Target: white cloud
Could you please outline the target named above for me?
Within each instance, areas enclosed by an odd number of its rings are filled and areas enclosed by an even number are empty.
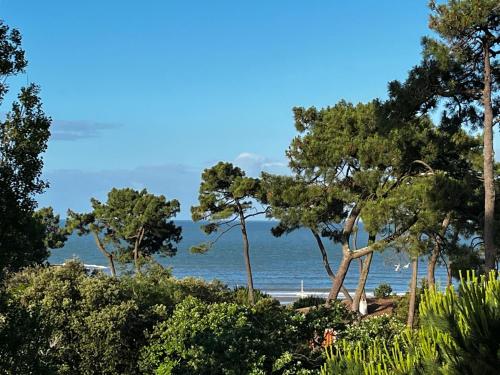
[[[250,176],[256,177],[263,171],[272,173],[281,174],[288,174],[289,170],[285,161],[280,161],[272,160],[264,156],[248,152],[241,152],[235,159],[233,163],[243,169]]]

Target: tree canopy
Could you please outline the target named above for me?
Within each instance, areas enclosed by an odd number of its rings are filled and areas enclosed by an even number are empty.
[[[46,150],[51,120],[43,111],[38,86],[31,84],[20,89],[17,100],[13,102],[4,119],[0,121],[0,253],[0,272],[6,269],[15,270],[27,265],[42,262],[49,256],[45,241],[45,230],[33,215],[36,207],[35,195],[43,192],[48,185],[41,177],[43,163],[42,154]],[[4,104],[3,100],[9,89],[7,78],[24,72],[27,62],[21,44],[21,36],[18,30],[10,28],[0,21],[0,105]]]
[[[249,243],[246,226],[246,220],[257,215],[263,214],[265,210],[258,211],[254,206],[255,199],[266,202],[262,194],[260,180],[246,176],[244,172],[230,163],[220,162],[214,166],[204,170],[199,190],[199,205],[191,207],[192,221],[209,221],[201,225],[206,234],[219,233],[214,241],[199,245],[192,248],[193,252],[205,252],[224,234],[236,227],[240,227],[243,240],[243,253],[245,261],[249,299],[250,304],[254,302],[253,281],[249,250]]]

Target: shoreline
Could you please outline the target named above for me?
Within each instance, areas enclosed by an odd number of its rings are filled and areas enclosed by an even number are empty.
[[[268,291],[263,290],[261,291],[269,295],[277,300],[283,305],[287,305],[292,303],[304,297],[312,296],[316,297],[327,298],[329,292],[325,291]],[[373,291],[367,291],[365,296],[369,299],[375,299]],[[340,291],[338,298],[340,300],[345,300],[345,296]],[[404,296],[407,292],[397,292],[393,295],[400,296]],[[355,294],[355,290],[349,290],[352,296]]]

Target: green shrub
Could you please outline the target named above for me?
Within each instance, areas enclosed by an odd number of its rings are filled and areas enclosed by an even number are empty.
[[[232,301],[238,304],[243,305],[249,305],[248,300],[248,287],[242,286],[238,286],[232,290]],[[256,303],[261,300],[264,299],[273,299],[270,295],[263,292],[258,289],[254,289],[254,302]]]
[[[33,357],[32,363],[42,363],[50,374],[137,374],[140,348],[147,344],[146,333],[170,316],[178,303],[192,294],[205,303],[211,303],[232,300],[231,290],[219,282],[208,283],[195,279],[175,280],[168,269],[153,265],[140,275],[115,278],[99,273],[88,273],[80,262],[68,262],[65,266],[30,268],[11,276],[5,283],[7,313],[3,313],[6,323],[3,333],[18,330],[36,344],[36,352],[29,344],[15,343],[14,336],[4,348],[12,347],[0,360],[6,362],[16,363],[16,347],[22,348],[28,357]],[[29,316],[29,320],[23,318],[24,329],[13,316]],[[21,369],[13,373],[31,373]],[[39,369],[33,373],[44,373]]]
[[[326,327],[341,330],[354,319],[354,315],[340,302],[333,303],[331,308],[321,307],[312,309],[309,313],[304,314],[282,306],[274,299],[262,298],[252,307],[234,303],[217,303],[209,305],[195,298],[189,297],[177,306],[171,318],[155,327],[148,346],[141,351],[141,368],[144,373],[174,374],[308,374],[318,370],[323,362],[321,346],[322,336]],[[314,346],[314,339],[320,339]]]
[[[287,311],[271,300],[262,300],[253,308],[233,303],[215,303],[210,306],[195,298],[189,297],[178,305],[170,319],[156,326],[149,345],[141,351],[141,367],[144,373],[173,374],[266,374],[272,371],[274,361],[280,357],[292,336],[287,330],[291,318]]]
[[[405,324],[402,323],[397,319],[388,315],[380,315],[361,320],[361,321],[348,325],[345,330],[339,332],[339,337],[354,344],[361,343],[362,347],[368,347],[375,339],[387,341],[390,340],[405,329]]]
[[[81,263],[71,262],[63,267],[51,267],[27,269],[15,275],[7,281],[6,288],[13,302],[23,307],[27,313],[35,319],[40,335],[39,349],[43,361],[49,367],[54,369],[53,374],[130,374],[137,373],[138,348],[145,344],[144,331],[151,328],[157,321],[166,319],[166,310],[144,302],[147,299],[140,295],[141,288],[131,288],[131,282],[123,283],[118,279],[101,274],[89,276]]]
[[[0,291],[0,374],[16,375],[19,374],[35,374],[46,375],[53,374],[55,369],[50,363],[46,363],[44,352],[47,348],[45,336],[46,336],[42,326],[38,324],[36,317],[33,316],[17,302],[12,300],[5,292]]]
[[[303,297],[302,297],[297,300],[292,304],[292,308],[296,309],[301,308],[308,307],[317,306],[325,304],[326,300],[325,298],[317,296],[311,295]]]
[[[381,283],[379,286],[374,289],[374,297],[377,298],[386,298],[390,296],[393,290],[391,286],[389,284],[385,283]]]
[[[172,279],[171,281],[174,285],[175,291],[173,297],[175,306],[189,296],[195,297],[207,303],[230,302],[233,298],[231,289],[221,282],[217,280],[209,282],[204,281],[204,280],[191,277],[189,277],[182,279]]]

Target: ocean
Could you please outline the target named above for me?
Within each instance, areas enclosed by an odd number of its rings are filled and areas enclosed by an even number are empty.
[[[250,244],[250,255],[255,287],[281,299],[293,298],[300,292],[302,284],[305,294],[326,295],[331,285],[323,265],[321,255],[316,243],[309,230],[301,229],[278,238],[273,236],[270,230],[275,223],[268,221],[253,221],[248,223],[247,227]],[[181,226],[183,239],[179,244],[177,254],[172,257],[163,257],[157,258],[161,264],[172,268],[173,275],[179,278],[190,276],[210,280],[217,279],[232,287],[246,285],[246,276],[243,257],[241,232],[238,227],[227,233],[206,254],[194,254],[189,251],[191,246],[207,241],[208,237],[201,231],[199,223],[188,221],[176,221]],[[396,293],[407,292],[411,274],[408,256],[390,249],[374,254],[366,288],[368,295],[381,283],[389,283]],[[92,237],[72,235],[63,248],[53,250],[49,259],[50,263],[62,263],[67,259],[78,258],[86,264],[107,266],[107,260],[98,250]],[[331,266],[335,272],[341,259],[340,246],[324,239],[327,248]],[[358,261],[353,261],[344,284],[350,291],[356,289],[359,268]],[[446,270],[444,266],[438,266],[436,270],[436,278],[438,285],[446,285]],[[419,263],[419,279],[426,276],[427,257],[422,256]],[[367,237],[361,230],[357,241],[360,247],[366,245]],[[398,264],[400,269],[395,271]]]

